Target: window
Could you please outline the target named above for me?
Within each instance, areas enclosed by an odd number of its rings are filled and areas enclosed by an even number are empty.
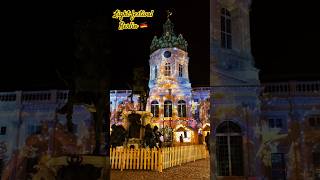
[[[283,180],[287,179],[286,178],[286,176],[285,171],[286,173],[285,165],[284,154],[282,153],[271,153],[271,171],[272,179]]]
[[[314,116],[310,116],[308,119],[310,127],[320,128],[320,115],[312,115]]]
[[[227,9],[223,8],[221,10],[221,45],[224,49],[225,48],[231,49],[232,47],[232,43],[231,26],[231,17],[230,13]]]
[[[179,64],[179,77],[182,77],[183,75],[183,65]]]
[[[154,71],[154,78],[157,79],[157,66],[155,66]]]
[[[41,133],[41,126],[39,125],[30,125],[28,128],[28,135],[42,134]]]
[[[283,120],[280,118],[269,118],[268,120],[269,128],[278,128],[282,129],[283,127]]]
[[[178,107],[177,105],[178,109],[178,116],[181,117],[186,117],[186,102],[183,100],[179,100],[178,103]]]
[[[217,161],[218,175],[221,176],[243,176],[243,156],[242,143],[241,128],[237,125],[234,123],[229,121],[225,121],[225,122],[218,126],[217,131],[216,138],[217,136],[217,142],[216,151]]]
[[[320,168],[320,151],[318,152],[313,152],[313,161],[314,167],[319,168]]]
[[[167,99],[164,103],[164,117],[172,117],[172,102],[168,100]]]
[[[166,76],[170,76],[171,74],[171,68],[170,63],[165,63],[165,70],[164,75]]]
[[[171,52],[169,51],[165,51],[163,54],[165,58],[170,58],[171,56]]]
[[[159,117],[159,105],[158,101],[152,101],[151,104],[151,112],[153,115],[153,117]]]
[[[315,149],[312,154],[313,161],[314,171],[315,172],[314,175],[314,179],[316,180],[320,180],[320,145],[317,145]]]
[[[5,135],[6,133],[6,127],[4,126],[1,127],[0,135]]]

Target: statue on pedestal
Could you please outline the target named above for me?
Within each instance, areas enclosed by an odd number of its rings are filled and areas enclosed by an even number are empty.
[[[141,120],[141,115],[139,114],[137,114],[133,112],[132,114],[128,115],[129,129],[129,137],[127,138],[141,138],[140,135],[140,130],[142,126],[141,122],[140,118]]]

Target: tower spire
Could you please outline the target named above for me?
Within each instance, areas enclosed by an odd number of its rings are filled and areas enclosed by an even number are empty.
[[[158,38],[155,35],[151,43],[150,50],[152,52],[162,48],[171,48],[175,47],[185,51],[187,51],[187,45],[188,45],[186,41],[182,36],[180,33],[178,36],[177,36],[174,31],[174,25],[170,20],[170,16],[172,16],[172,12],[168,10],[166,11],[167,19],[165,23],[163,25],[163,32],[162,36]]]
[[[165,36],[168,36],[174,34],[173,27],[174,29],[174,26],[172,22],[170,21],[169,17],[172,16],[172,12],[168,10],[167,11],[167,21],[164,23],[163,28],[163,32]]]

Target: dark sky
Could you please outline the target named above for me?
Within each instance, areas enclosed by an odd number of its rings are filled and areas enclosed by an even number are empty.
[[[113,51],[114,54],[118,55],[119,60],[127,62],[127,66],[123,65],[123,69],[127,72],[117,77],[123,81],[132,76],[132,67],[139,66],[144,66],[149,73],[149,67],[150,45],[154,36],[161,37],[163,30],[162,24],[166,21],[166,10],[169,9],[174,12],[170,18],[174,25],[174,29],[177,35],[181,33],[188,43],[189,65],[189,77],[193,85],[198,86],[209,86],[209,53],[210,49],[209,38],[209,9],[208,11],[209,2],[198,3],[197,1],[191,1],[187,4],[181,5],[181,1],[163,0],[156,3],[145,3],[151,1],[144,1],[144,3],[126,3],[117,3],[117,8],[122,9],[155,9],[155,17],[151,19],[143,18],[137,18],[136,23],[147,21],[150,25],[150,28],[146,29],[126,31],[117,31],[118,20],[113,21],[114,26],[114,34],[117,38]]]
[[[253,0],[251,11],[251,24],[252,52],[256,62],[256,66],[261,70],[260,77],[261,82],[270,81],[303,80],[320,80],[319,57],[319,37],[318,14],[318,7],[315,2],[304,3],[301,1],[291,1],[287,0],[279,1],[267,1]]]
[[[1,17],[1,52],[0,91],[23,90],[33,90],[65,88],[63,84],[57,77],[55,71],[55,67],[70,67],[74,58],[74,51],[73,26],[78,19],[89,18],[100,16],[111,17],[114,9],[155,9],[155,18],[149,19],[138,18],[136,22],[147,21],[151,27],[143,30],[121,32],[116,30],[117,22],[113,21],[114,31],[109,35],[114,39],[118,40],[112,44],[112,53],[117,57],[111,60],[121,65],[112,69],[119,75],[113,77],[114,87],[127,89],[126,84],[132,78],[132,68],[136,66],[144,66],[148,72],[149,46],[154,35],[160,36],[162,32],[162,25],[165,20],[165,10],[173,9],[172,21],[175,25],[175,31],[182,34],[189,44],[188,49],[190,59],[189,70],[190,78],[193,86],[207,86],[209,81],[209,2],[197,1],[160,0],[119,0],[109,4],[79,4],[67,7],[60,5],[37,4],[37,6],[29,4],[7,6],[5,11]],[[316,22],[316,12],[309,3],[305,5],[283,2],[272,3],[271,1],[261,1],[253,0],[251,11],[252,50],[257,66],[261,71],[260,77],[262,81],[271,81],[296,79],[305,80],[320,79],[317,63],[319,59],[316,55],[319,50],[312,42],[317,42],[319,29]]]

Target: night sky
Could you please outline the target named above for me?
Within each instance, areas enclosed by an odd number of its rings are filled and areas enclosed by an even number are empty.
[[[287,0],[279,1],[267,1],[253,0],[251,11],[251,25],[252,47],[252,52],[255,59],[256,65],[260,70],[260,78],[261,82],[272,81],[303,80],[320,80],[319,57],[319,27],[317,22],[319,22],[317,12],[319,11],[315,2],[291,1]]]
[[[101,16],[108,17],[114,27],[110,36],[118,41],[113,41],[112,52],[115,58],[111,60],[120,66],[113,68],[117,75],[113,75],[113,88],[128,89],[126,83],[131,81],[133,67],[142,66],[149,72],[148,63],[150,52],[149,47],[154,35],[160,36],[162,32],[162,25],[166,19],[165,11],[169,9],[173,10],[173,16],[170,18],[175,25],[175,33],[181,33],[188,42],[188,51],[190,59],[189,70],[190,79],[193,86],[209,86],[209,2],[195,1],[160,0],[153,1],[149,0],[119,0],[109,4],[78,4],[67,7],[59,5],[42,5],[32,6],[31,4],[6,6],[6,11],[1,17],[1,52],[0,91],[31,90],[62,89],[66,88],[56,74],[54,69],[63,67],[67,69],[73,65],[75,44],[73,35],[75,22],[80,19]],[[305,5],[283,2],[271,3],[271,1],[253,1],[251,13],[252,52],[255,58],[256,65],[260,70],[261,82],[272,81],[320,79],[320,73],[317,63],[319,59],[317,55],[317,46],[313,44],[319,37],[315,10],[311,10],[313,6],[309,3]],[[117,21],[111,19],[112,10],[117,9],[136,9],[155,10],[155,18],[137,18],[136,23],[147,21],[151,28],[140,30],[130,30],[121,32],[117,30]]]

